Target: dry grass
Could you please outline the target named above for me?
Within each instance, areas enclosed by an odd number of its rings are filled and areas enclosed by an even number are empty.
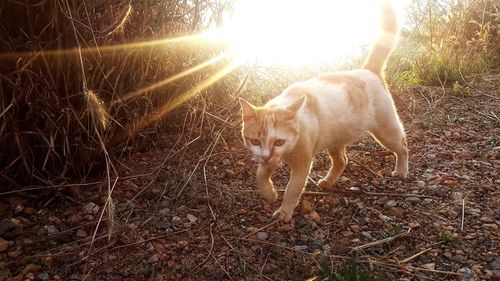
[[[223,58],[185,72],[217,56],[225,46],[203,44],[203,39],[195,35],[179,37],[188,34],[195,34],[207,24],[201,18],[219,19],[222,6],[219,2],[153,1],[74,1],[61,0],[57,1],[1,1],[0,6],[1,25],[0,104],[0,181],[17,188],[34,184],[55,185],[89,177],[96,171],[100,173],[105,165],[109,167],[108,150],[118,150],[140,131],[149,126],[154,125],[167,113],[180,106],[191,97],[207,90],[196,86],[229,63]]]

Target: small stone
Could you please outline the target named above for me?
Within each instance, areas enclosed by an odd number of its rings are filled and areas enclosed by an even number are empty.
[[[320,215],[315,211],[313,211],[309,213],[310,219],[316,222],[319,222],[320,220]]]
[[[68,223],[73,226],[75,226],[81,223],[82,219],[82,217],[81,216],[77,214],[75,214],[71,215],[68,219]]]
[[[168,208],[164,208],[160,210],[159,213],[161,216],[167,216],[167,214],[168,214],[170,210]]]
[[[302,215],[309,214],[313,211],[315,210],[314,205],[308,200],[304,198],[301,202],[300,210],[300,214]]]
[[[55,235],[59,233],[59,230],[53,225],[49,225],[45,226],[46,231],[49,236]]]
[[[420,188],[426,187],[425,186],[425,181],[416,181],[416,186]]]
[[[435,268],[436,264],[434,263],[428,263],[421,265],[421,267],[429,270],[435,270]]]
[[[24,210],[25,213],[29,215],[33,215],[36,211],[34,208],[30,207],[26,207]]]
[[[86,214],[90,214],[94,215],[98,213],[99,211],[99,206],[92,202],[88,202],[90,203],[85,204],[84,209]]]
[[[339,180],[341,182],[346,182],[350,180],[350,178],[343,176],[341,176]]]
[[[79,238],[84,238],[88,236],[88,235],[84,230],[80,229],[78,229],[76,233],[76,237]]]
[[[180,223],[182,220],[180,217],[176,216],[175,215],[172,219],[173,222],[176,223]]]
[[[364,231],[360,233],[362,234],[360,235],[362,235],[366,238],[370,240],[374,239],[373,238],[369,232]]]
[[[159,260],[159,258],[157,254],[155,254],[148,259],[148,263],[157,263]]]
[[[224,159],[223,161],[223,165],[227,165],[225,166],[230,165],[231,161],[228,159]]]
[[[0,221],[0,236],[2,236],[6,233],[9,232],[15,228],[15,224],[13,223],[9,220],[4,220]]]
[[[412,203],[419,203],[423,200],[419,199],[421,198],[415,197],[411,196],[413,197],[408,197],[404,200],[407,202]]]
[[[354,191],[360,191],[361,189],[360,188],[356,186],[353,186],[349,188],[349,190]]]
[[[410,222],[409,225],[411,228],[415,229],[421,226],[421,224],[417,222]]]
[[[500,259],[496,259],[489,263],[489,269],[494,270],[500,270]]]
[[[12,251],[7,254],[10,258],[16,258],[20,256],[21,254],[21,252],[17,250],[16,251]]]
[[[480,222],[481,221],[485,223],[493,223],[495,222],[492,218],[484,216],[480,218]]]
[[[50,279],[49,275],[47,273],[43,272],[44,273],[39,273],[37,276],[37,278],[43,281],[48,280]]]
[[[230,169],[226,169],[225,172],[225,176],[231,178],[235,177],[236,175],[236,173],[232,170]]]
[[[355,234],[356,233],[360,232],[361,229],[359,225],[352,225],[350,226],[351,232],[352,230]]]
[[[463,263],[468,259],[465,256],[461,255],[457,255],[451,258],[453,259],[453,260],[459,263]]]
[[[379,205],[384,205],[387,201],[388,203],[389,198],[387,196],[383,196],[385,197],[382,197],[375,201],[375,203]]]
[[[0,238],[0,252],[2,252],[6,250],[9,246],[9,245],[8,241],[4,240],[5,239]]]
[[[402,209],[395,207],[393,207],[389,209],[388,212],[391,216],[398,217],[400,217],[404,215],[404,211]]]
[[[307,251],[308,247],[309,246],[303,245],[297,245],[293,247],[294,250],[299,251]]]
[[[190,214],[189,215],[188,213],[187,218],[189,221],[189,222],[194,223],[199,219],[195,216]]]
[[[397,206],[397,201],[393,200],[390,200],[388,201],[384,204],[388,207],[393,207]]]
[[[345,230],[347,231],[341,231],[341,233],[344,237],[348,237],[353,235],[353,232],[349,231]]]
[[[52,267],[54,263],[54,257],[52,256],[44,256],[46,257],[42,257],[42,264],[48,267]]]
[[[269,235],[265,232],[257,232],[256,235],[257,239],[260,240],[267,240],[268,236]]]
[[[138,226],[136,226],[138,225],[134,223],[130,223],[126,225],[128,226],[127,227],[131,230],[136,230]]]
[[[458,270],[458,273],[462,274],[462,278],[461,281],[473,281],[477,280],[477,277],[473,270],[467,267],[465,267]]]

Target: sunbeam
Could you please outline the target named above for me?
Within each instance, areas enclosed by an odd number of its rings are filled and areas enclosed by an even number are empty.
[[[148,115],[148,117],[138,122],[133,123],[133,124],[128,132],[130,137],[136,134],[135,133],[151,123],[159,120],[165,115],[186,102],[202,91],[206,89],[214,83],[221,79],[227,75],[241,64],[238,62],[232,62],[219,71],[209,78],[203,81],[192,89],[179,96],[167,101],[164,105],[154,112]]]
[[[153,84],[149,86],[127,94],[122,98],[115,102],[124,102],[142,95],[153,90],[166,85],[184,77],[200,70],[214,64],[222,59],[227,57],[227,54],[221,54],[223,55],[216,56],[205,62],[197,65],[180,73]]]
[[[196,34],[192,35],[182,36],[171,38],[129,43],[82,48],[80,53],[85,54],[99,52],[108,52],[127,49],[133,49],[157,46],[160,45],[169,45],[178,44],[184,42],[200,40],[206,40],[207,38],[205,34]],[[49,56],[79,55],[79,50],[77,46],[76,48],[49,50],[45,50],[25,52],[8,52],[0,53],[0,60],[9,59],[16,59],[20,57],[31,57],[40,55]]]

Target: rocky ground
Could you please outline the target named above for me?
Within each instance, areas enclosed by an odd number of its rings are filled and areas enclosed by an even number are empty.
[[[358,269],[389,280],[500,280],[500,118],[500,77],[495,74],[474,79],[470,84],[452,88],[422,87],[393,94],[407,131],[411,157],[411,176],[405,180],[390,178],[395,156],[378,146],[369,136],[349,148],[350,161],[344,174],[333,190],[319,190],[315,183],[328,169],[329,161],[325,154],[317,156],[306,192],[291,224],[276,224],[270,217],[280,202],[271,205],[261,200],[255,189],[255,166],[241,142],[237,126],[214,113],[205,113],[204,119],[188,119],[170,123],[164,134],[156,136],[143,151],[133,151],[114,162],[119,178],[51,189],[41,195],[39,191],[0,194],[0,280],[297,280],[315,277],[323,281],[343,266],[356,264]],[[276,186],[283,189],[290,172],[285,166],[274,177]],[[108,188],[112,189],[113,212],[109,212]]]

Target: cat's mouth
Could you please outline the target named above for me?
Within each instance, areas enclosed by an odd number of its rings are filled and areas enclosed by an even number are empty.
[[[275,165],[281,163],[281,157],[277,156],[274,156],[268,159],[263,159],[262,157],[258,156],[254,156],[254,159],[257,163],[267,165]]]

